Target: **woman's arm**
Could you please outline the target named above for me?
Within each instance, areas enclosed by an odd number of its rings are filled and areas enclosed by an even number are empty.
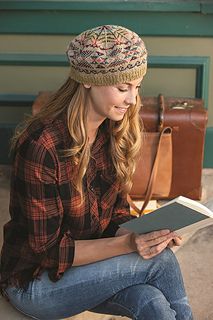
[[[62,229],[63,213],[63,206],[59,192],[57,171],[58,165],[54,152],[51,148],[47,149],[43,143],[35,141],[31,139],[20,146],[15,158],[13,179],[15,182],[11,191],[13,194],[13,204],[11,209],[16,210],[20,216],[19,219],[22,219],[26,229],[26,241],[31,251],[29,259],[34,256],[37,264],[52,271],[52,279],[59,279],[66,270],[72,266],[75,251],[74,240],[70,231]],[[22,209],[17,211],[17,207]]]
[[[133,252],[137,251],[139,255],[146,259],[152,258],[157,255],[165,249],[168,245],[170,241],[176,237],[175,233],[168,230],[161,230],[142,235],[137,235],[132,233],[128,233],[112,238],[106,238],[91,240],[79,240],[75,241],[75,251],[73,263],[74,266],[77,266],[95,262],[116,256]]]
[[[134,244],[133,234],[128,233],[128,234],[117,237],[105,238],[90,240],[75,240],[75,251],[73,263],[73,266],[77,266],[95,262],[116,256],[130,253],[136,251],[136,248]]]

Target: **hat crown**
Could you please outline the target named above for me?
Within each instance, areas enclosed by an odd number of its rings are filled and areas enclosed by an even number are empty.
[[[73,39],[67,49],[67,54],[71,67],[71,77],[77,81],[82,82],[99,85],[106,84],[113,84],[122,82],[121,72],[124,76],[128,71],[130,79],[132,74],[133,78],[138,77],[135,73],[136,69],[141,71],[141,75],[145,73],[147,62],[147,52],[143,41],[136,33],[120,26],[110,25],[104,25],[85,31]]]

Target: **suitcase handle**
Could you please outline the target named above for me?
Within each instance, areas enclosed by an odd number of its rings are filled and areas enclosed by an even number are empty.
[[[165,103],[164,96],[161,94],[159,94],[158,97],[159,113],[159,124],[158,128],[160,132],[163,130],[164,125],[164,121],[165,107]]]

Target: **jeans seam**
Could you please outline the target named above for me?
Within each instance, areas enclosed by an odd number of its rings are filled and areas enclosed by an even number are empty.
[[[117,302],[113,302],[111,301],[110,303],[115,306],[117,306],[121,307],[132,314],[134,316],[135,316],[134,312],[135,311],[131,309],[133,308],[128,308],[125,306]],[[136,320],[137,320],[137,318],[133,318]]]
[[[37,320],[41,320],[39,318],[35,317],[34,316],[23,311],[13,304],[11,303],[12,306],[17,310],[19,310],[17,311],[21,313],[19,314],[23,314],[31,318]]]

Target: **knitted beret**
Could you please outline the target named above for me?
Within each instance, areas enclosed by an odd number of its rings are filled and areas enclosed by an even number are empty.
[[[70,77],[78,82],[93,85],[113,85],[130,81],[135,80],[145,75],[147,67],[147,51],[143,41],[141,39],[136,33],[121,26],[111,25],[103,25],[83,32],[72,40],[67,49],[67,55],[71,66]]]

